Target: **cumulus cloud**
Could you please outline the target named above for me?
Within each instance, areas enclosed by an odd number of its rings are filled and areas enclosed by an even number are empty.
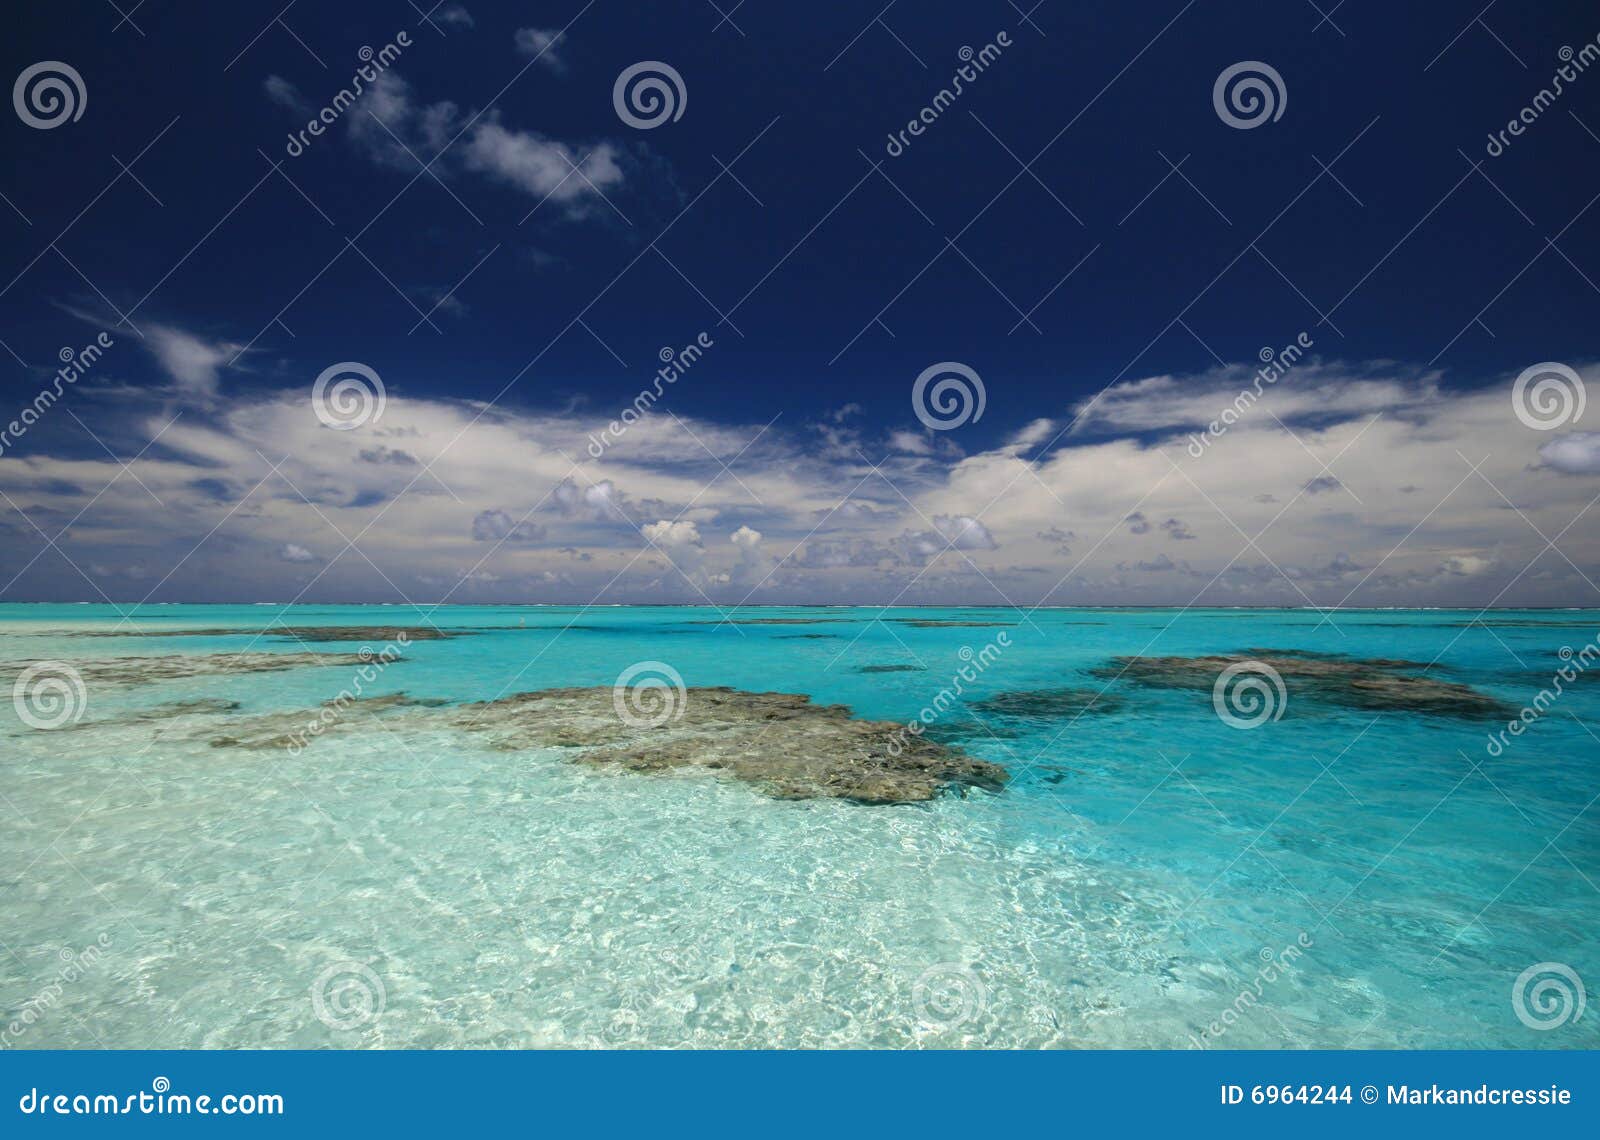
[[[1183,521],[1174,517],[1166,520],[1161,524],[1161,528],[1170,539],[1177,541],[1195,540],[1196,536]]]
[[[940,514],[933,517],[933,530],[906,530],[890,544],[900,560],[912,565],[921,566],[949,551],[993,550],[999,548],[988,528],[976,518],[969,516]]]
[[[542,541],[546,534],[546,528],[537,524],[515,521],[507,512],[497,509],[481,511],[474,519],[472,525],[472,538],[478,542],[499,541],[519,543]]]
[[[609,478],[587,486],[581,486],[570,476],[559,482],[549,496],[549,507],[570,518],[586,518],[596,521],[628,522],[627,498]]]
[[[663,547],[684,546],[703,546],[703,541],[695,522],[686,520],[667,521],[661,520],[654,523],[645,524],[641,529],[641,534],[650,542]]]
[[[730,535],[730,542],[738,549],[739,557],[730,574],[730,581],[737,585],[753,588],[766,585],[769,581],[776,561],[762,549],[762,533],[750,527],[742,525]]]
[[[987,528],[976,518],[968,516],[936,515],[933,520],[934,527],[949,543],[953,550],[995,550],[998,545]]]
[[[282,561],[293,563],[309,563],[317,560],[316,556],[306,547],[293,543],[288,543],[280,548],[278,555]]]
[[[475,27],[475,20],[465,8],[458,4],[450,4],[436,12],[433,18],[442,23],[468,28]]]
[[[1124,517],[1130,533],[1138,535],[1148,533],[1152,526],[1142,511],[1136,511]]]
[[[1452,575],[1469,577],[1483,574],[1494,568],[1496,562],[1495,558],[1472,554],[1462,554],[1445,559],[1441,566],[1445,572]]]
[[[1168,555],[1162,553],[1152,560],[1141,560],[1132,564],[1131,569],[1146,572],[1163,572],[1176,570],[1178,566]],[[1118,570],[1127,570],[1131,567],[1126,563],[1118,563]]]
[[[1565,474],[1582,475],[1600,473],[1600,432],[1575,432],[1562,435],[1541,446],[1538,453],[1545,466]]]
[[[712,583],[713,575],[706,569],[706,552],[702,537],[695,522],[686,518],[672,521],[662,520],[642,526],[639,533],[651,547],[664,556],[684,579],[699,592]]]

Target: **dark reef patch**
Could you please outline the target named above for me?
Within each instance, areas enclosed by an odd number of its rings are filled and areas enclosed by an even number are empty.
[[[974,711],[1000,716],[1045,720],[1072,718],[1087,714],[1111,714],[1121,710],[1125,702],[1123,697],[1092,688],[1056,688],[1052,689],[1007,691],[969,703]]]
[[[1255,649],[1233,654],[1190,657],[1164,656],[1115,658],[1091,671],[1093,675],[1148,687],[1211,691],[1225,669],[1250,662],[1276,671],[1290,699],[1301,697],[1345,708],[1473,718],[1501,719],[1515,714],[1505,703],[1466,685],[1425,676],[1427,664],[1393,659],[1360,659],[1295,650]]]
[[[90,684],[123,685],[130,686],[157,682],[219,676],[249,675],[298,669],[342,666],[352,668],[372,665],[383,658],[370,654],[308,652],[256,652],[119,657],[70,661],[71,666]],[[0,683],[9,686],[14,682],[14,676],[0,676]],[[397,655],[385,664],[400,664],[406,659]]]
[[[310,643],[353,642],[397,642],[403,637],[408,641],[432,641],[470,635],[480,630],[461,630],[445,631],[432,626],[275,626],[239,628],[132,629],[124,631],[95,630],[76,632],[75,637],[149,637],[168,638],[191,637],[261,637]]]

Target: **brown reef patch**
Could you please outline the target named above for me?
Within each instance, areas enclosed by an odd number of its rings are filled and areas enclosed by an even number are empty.
[[[928,801],[941,793],[977,787],[997,792],[1009,778],[1002,767],[972,758],[956,749],[906,733],[900,724],[856,719],[844,705],[814,705],[806,695],[757,693],[719,687],[687,689],[682,695],[677,718],[659,727],[627,724],[617,713],[612,688],[573,688],[521,693],[490,702],[458,706],[446,714],[459,728],[484,735],[493,747],[510,751],[547,747],[572,747],[581,762],[653,772],[700,767],[727,773],[779,799],[839,798],[861,803],[894,804]],[[905,739],[893,754],[891,741]]]

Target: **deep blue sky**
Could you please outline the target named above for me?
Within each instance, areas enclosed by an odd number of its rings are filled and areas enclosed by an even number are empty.
[[[1376,117],[1335,169],[1365,209],[1324,176],[1260,240],[1260,249],[1324,312],[1355,288],[1317,339],[1345,357],[1430,361],[1599,188],[1600,146],[1560,107],[1486,170],[1535,224],[1474,175],[1358,288],[1357,283],[1468,169],[1457,148],[1483,159],[1486,134],[1546,81],[1557,49],[1599,18],[1588,4],[1500,5],[1484,18],[1507,46],[1474,25],[1436,59],[1481,3],[1343,4],[1327,25],[1308,2],[1042,4],[1025,27],[1009,3],[901,3],[884,20],[928,68],[875,25],[841,54],[870,13],[862,5],[742,5],[729,26],[705,0],[624,5],[601,0],[572,25],[560,75],[536,64],[494,101],[509,123],[575,142],[619,137],[648,156],[614,201],[634,225],[605,210],[582,222],[526,215],[529,196],[476,178],[452,185],[483,226],[427,177],[416,181],[359,244],[403,290],[449,289],[497,242],[502,248],[455,294],[468,311],[407,336],[418,317],[358,254],[347,253],[283,315],[255,344],[261,359],[286,363],[247,382],[299,385],[333,359],[368,360],[395,390],[492,398],[719,170],[776,118],[735,169],[763,207],[726,177],[674,226],[660,248],[723,311],[734,305],[831,209],[831,217],[732,314],[739,329],[681,398],[680,411],[767,420],[777,392],[793,416],[855,400],[886,417],[904,402],[906,380],[936,357],[971,361],[987,378],[995,433],[1098,389],[1131,364],[1142,374],[1203,368],[1211,357],[1181,326],[1156,335],[1297,193]],[[224,71],[281,4],[146,4],[134,16],[142,36],[103,1],[78,0],[15,14],[5,53],[9,75],[38,58],[65,59],[91,78],[89,113],[69,130],[35,132],[6,116],[3,191],[34,223],[0,216],[6,281],[42,249],[145,143],[176,115],[179,120],[136,167],[165,209],[124,178],[61,239],[60,248],[120,309],[139,301],[267,170],[257,148],[279,159],[296,115],[262,97],[262,81],[278,74],[318,106],[350,78],[357,49],[407,29],[416,43],[397,66],[422,100],[483,108],[525,63],[511,43],[516,27],[565,25],[582,4],[470,5],[475,26],[424,27],[405,1],[294,6],[284,18],[328,69],[275,24]],[[336,224],[330,226],[280,178],[266,181],[133,315],[178,320],[234,342],[249,340],[411,177],[367,162],[336,131],[285,168]],[[651,253],[590,310],[586,322],[632,367],[624,369],[578,325],[557,341],[505,399],[531,405],[624,399],[654,352],[719,321],[664,260]],[[1456,382],[1474,383],[1537,352],[1554,360],[1591,348],[1596,296],[1560,257],[1544,256],[1496,304],[1438,360]],[[1185,321],[1224,360],[1241,360],[1318,322],[1318,315],[1252,252],[1191,308]],[[59,257],[47,255],[4,295],[4,339],[30,363],[82,337],[54,302],[93,293]],[[961,45],[980,46],[1006,29],[1016,45],[886,173],[932,218],[931,226],[877,175],[836,206],[897,129],[948,80]],[[650,133],[620,130],[609,98],[615,74],[639,58],[671,61],[690,90],[686,116]],[[1223,66],[1252,57],[1274,63],[1288,86],[1288,113],[1265,129],[1231,130],[1213,113],[1210,84]],[[994,196],[1001,196],[958,242],[995,286],[950,250],[894,303],[877,326],[830,366],[832,357]],[[1026,160],[1078,116],[1032,169],[1086,223],[1079,227],[1047,192],[1019,169],[974,115]],[[1560,242],[1581,265],[1600,241],[1600,211],[1590,212]],[[1176,161],[1233,225],[1173,176],[1121,226],[1117,223],[1167,171],[1157,151]],[[1096,243],[1101,249],[1020,328],[1001,290],[1027,311]],[[1600,97],[1580,84],[1569,107],[1582,116]]]
[[[405,0],[330,5],[265,3],[141,3],[126,24],[107,0],[68,0],[12,12],[2,53],[7,77],[40,59],[72,63],[90,92],[82,120],[45,132],[0,115],[0,194],[0,337],[29,368],[0,357],[0,397],[24,405],[60,346],[83,344],[111,310],[249,351],[222,374],[224,402],[304,388],[331,361],[361,360],[381,372],[391,397],[443,397],[608,418],[648,379],[657,350],[709,331],[718,347],[672,395],[675,415],[723,423],[806,425],[853,401],[874,424],[907,420],[907,385],[931,361],[964,360],[985,377],[989,410],[959,440],[967,453],[994,446],[1039,416],[1057,420],[1110,383],[1246,361],[1309,330],[1323,359],[1439,369],[1446,389],[1500,384],[1535,360],[1593,361],[1600,273],[1599,181],[1600,76],[1587,75],[1501,157],[1487,158],[1485,140],[1549,81],[1560,48],[1600,34],[1592,3],[1482,4],[1287,0],[1132,3],[1007,3],[897,3],[864,27],[875,5],[745,3],[723,23],[724,0],[441,5],[431,25]],[[362,45],[381,46],[403,29],[414,41],[395,67],[414,106],[440,104],[586,151],[608,140],[619,156],[621,179],[577,210],[552,201],[519,225],[537,198],[445,155],[434,178],[378,161],[348,133],[360,105],[298,158],[284,152],[303,117],[265,93],[273,76],[318,108],[350,81]],[[689,95],[682,119],[648,132],[620,124],[610,96],[617,73],[639,60],[666,60],[682,75]],[[1288,88],[1284,117],[1254,130],[1232,130],[1212,108],[1212,80],[1240,59],[1272,63]],[[902,157],[886,158],[884,142],[948,83],[962,46],[980,47],[1004,30],[1013,44]],[[55,415],[17,450],[104,456],[73,419]],[[118,386],[170,383],[149,354],[123,353],[113,372]],[[532,64],[513,42],[518,29],[568,27],[549,59]],[[101,410],[96,430],[119,452],[149,440]],[[418,311],[458,284],[451,303],[413,333]],[[158,203],[119,169],[166,128],[133,169]],[[703,190],[652,252],[647,245]]]

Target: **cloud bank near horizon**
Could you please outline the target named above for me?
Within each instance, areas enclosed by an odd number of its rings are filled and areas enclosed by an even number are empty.
[[[963,451],[961,431],[931,432],[914,421],[870,426],[852,406],[804,426],[718,423],[655,408],[593,458],[594,418],[388,393],[380,417],[349,430],[332,429],[315,414],[308,390],[228,397],[220,347],[174,327],[151,349],[173,384],[145,392],[102,378],[66,394],[67,408],[107,449],[63,448],[61,431],[10,447],[0,458],[2,600],[717,603],[1320,605],[1598,605],[1595,435],[1580,421],[1538,431],[1512,413],[1511,378],[1468,393],[1441,388],[1439,374],[1394,365],[1307,361],[1200,446],[1197,442],[1249,382],[1248,366],[1131,380],[1086,403],[1029,422],[986,450]],[[1600,382],[1600,366],[1579,369],[1585,383]]]

